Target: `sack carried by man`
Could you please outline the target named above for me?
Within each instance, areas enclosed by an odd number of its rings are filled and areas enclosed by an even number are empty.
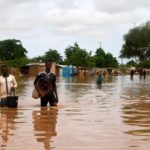
[[[40,77],[36,82],[35,82],[33,91],[32,92],[32,96],[35,100],[36,99],[40,97],[42,97],[46,95],[50,92],[52,91],[52,85],[49,79],[47,78]]]

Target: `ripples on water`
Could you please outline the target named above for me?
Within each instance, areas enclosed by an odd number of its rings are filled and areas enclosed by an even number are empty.
[[[98,87],[95,83],[96,78],[94,77],[84,78],[86,77],[65,79],[60,77],[57,84],[60,102],[58,108],[39,108],[40,101],[31,99],[31,95],[33,84],[33,79],[23,79],[19,81],[19,87],[17,92],[19,96],[19,107],[16,109],[0,108],[0,150],[22,150],[26,149],[31,150],[35,149],[40,150],[49,150],[53,149],[62,150],[149,150],[150,144],[150,95],[149,91],[150,87],[150,77],[148,76],[146,80],[140,80],[136,75],[132,81],[129,76],[121,76],[117,77],[110,77],[104,80],[102,87]]]

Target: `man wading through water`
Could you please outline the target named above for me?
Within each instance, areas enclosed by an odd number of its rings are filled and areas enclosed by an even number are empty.
[[[47,106],[48,102],[50,105],[51,106],[57,106],[58,100],[57,90],[56,83],[56,78],[55,73],[54,75],[51,71],[52,62],[53,61],[49,60],[45,62],[45,72],[43,72],[37,75],[37,76],[34,82],[35,89],[36,89],[41,100],[41,107]],[[45,95],[44,93],[44,97],[42,94],[46,91],[49,91],[45,93],[47,94]],[[41,92],[42,90],[43,92],[43,93]]]
[[[9,75],[9,70],[7,66],[6,65],[2,65],[1,68],[0,84],[0,106],[2,107],[7,106],[7,96],[10,96],[17,86],[17,82],[16,81],[15,76],[14,76],[10,74]]]

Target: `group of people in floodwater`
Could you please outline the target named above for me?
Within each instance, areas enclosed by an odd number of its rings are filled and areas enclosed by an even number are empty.
[[[53,63],[51,60],[49,60],[45,62],[45,68],[44,72],[38,74],[35,79],[33,83],[33,87],[32,97],[36,99],[36,98],[40,98],[41,102],[41,107],[47,106],[48,102],[50,106],[57,106],[58,101],[58,97],[56,83],[56,75],[51,72],[51,68]],[[12,91],[15,91],[16,86],[17,88],[17,83],[14,75],[10,74],[9,71],[8,67],[6,65],[2,65],[0,71],[1,71],[0,80],[0,107],[1,107],[7,106],[8,101],[8,97],[11,95]],[[111,75],[112,70],[109,70],[105,71],[101,71],[98,73],[98,77],[96,81],[96,82],[98,85],[102,85],[103,78],[105,78],[106,74],[110,74]],[[144,78],[145,80],[146,76],[146,71],[145,69],[133,70],[133,68],[130,72],[130,76],[132,80],[134,75],[137,71],[139,74],[140,79]]]
[[[96,82],[97,85],[102,85],[102,83],[103,79],[107,76],[112,77],[114,74],[114,76],[122,74],[119,72],[121,71],[116,70],[112,70],[111,68],[106,69],[108,70],[103,70],[102,72],[102,70],[98,72],[97,73],[98,76]]]
[[[45,62],[45,71],[43,72],[38,74],[35,79],[33,83],[33,88],[32,97],[35,98],[40,98],[41,102],[41,107],[47,106],[48,102],[50,105],[51,106],[57,106],[58,100],[57,90],[56,83],[56,75],[51,72],[52,63],[54,63],[50,60],[49,60]],[[11,96],[12,91],[15,91],[16,86],[17,88],[17,83],[14,75],[13,75],[9,73],[9,69],[7,65],[3,65],[1,66],[0,85],[0,107],[4,107],[7,106],[8,101],[8,97]]]
[[[138,73],[139,74],[139,78],[141,79],[143,79],[141,78],[146,79],[146,70],[145,69],[141,69],[135,70],[136,69],[131,69],[130,73],[130,77],[132,81],[133,80],[134,74]],[[96,73],[98,74],[98,76],[96,81],[97,85],[102,85],[102,82],[106,75],[107,74],[111,75],[110,76],[113,74],[106,71],[102,71],[104,72],[101,71]]]
[[[141,78],[146,79],[146,70],[145,69],[141,69],[135,70],[131,69],[130,74],[130,78],[133,79],[134,74],[137,73],[139,74],[139,78],[141,79],[143,79]]]

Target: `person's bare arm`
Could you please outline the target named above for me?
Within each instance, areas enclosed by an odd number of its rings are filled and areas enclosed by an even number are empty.
[[[15,89],[18,85],[15,77],[13,75],[12,78],[13,82],[13,86]]]

